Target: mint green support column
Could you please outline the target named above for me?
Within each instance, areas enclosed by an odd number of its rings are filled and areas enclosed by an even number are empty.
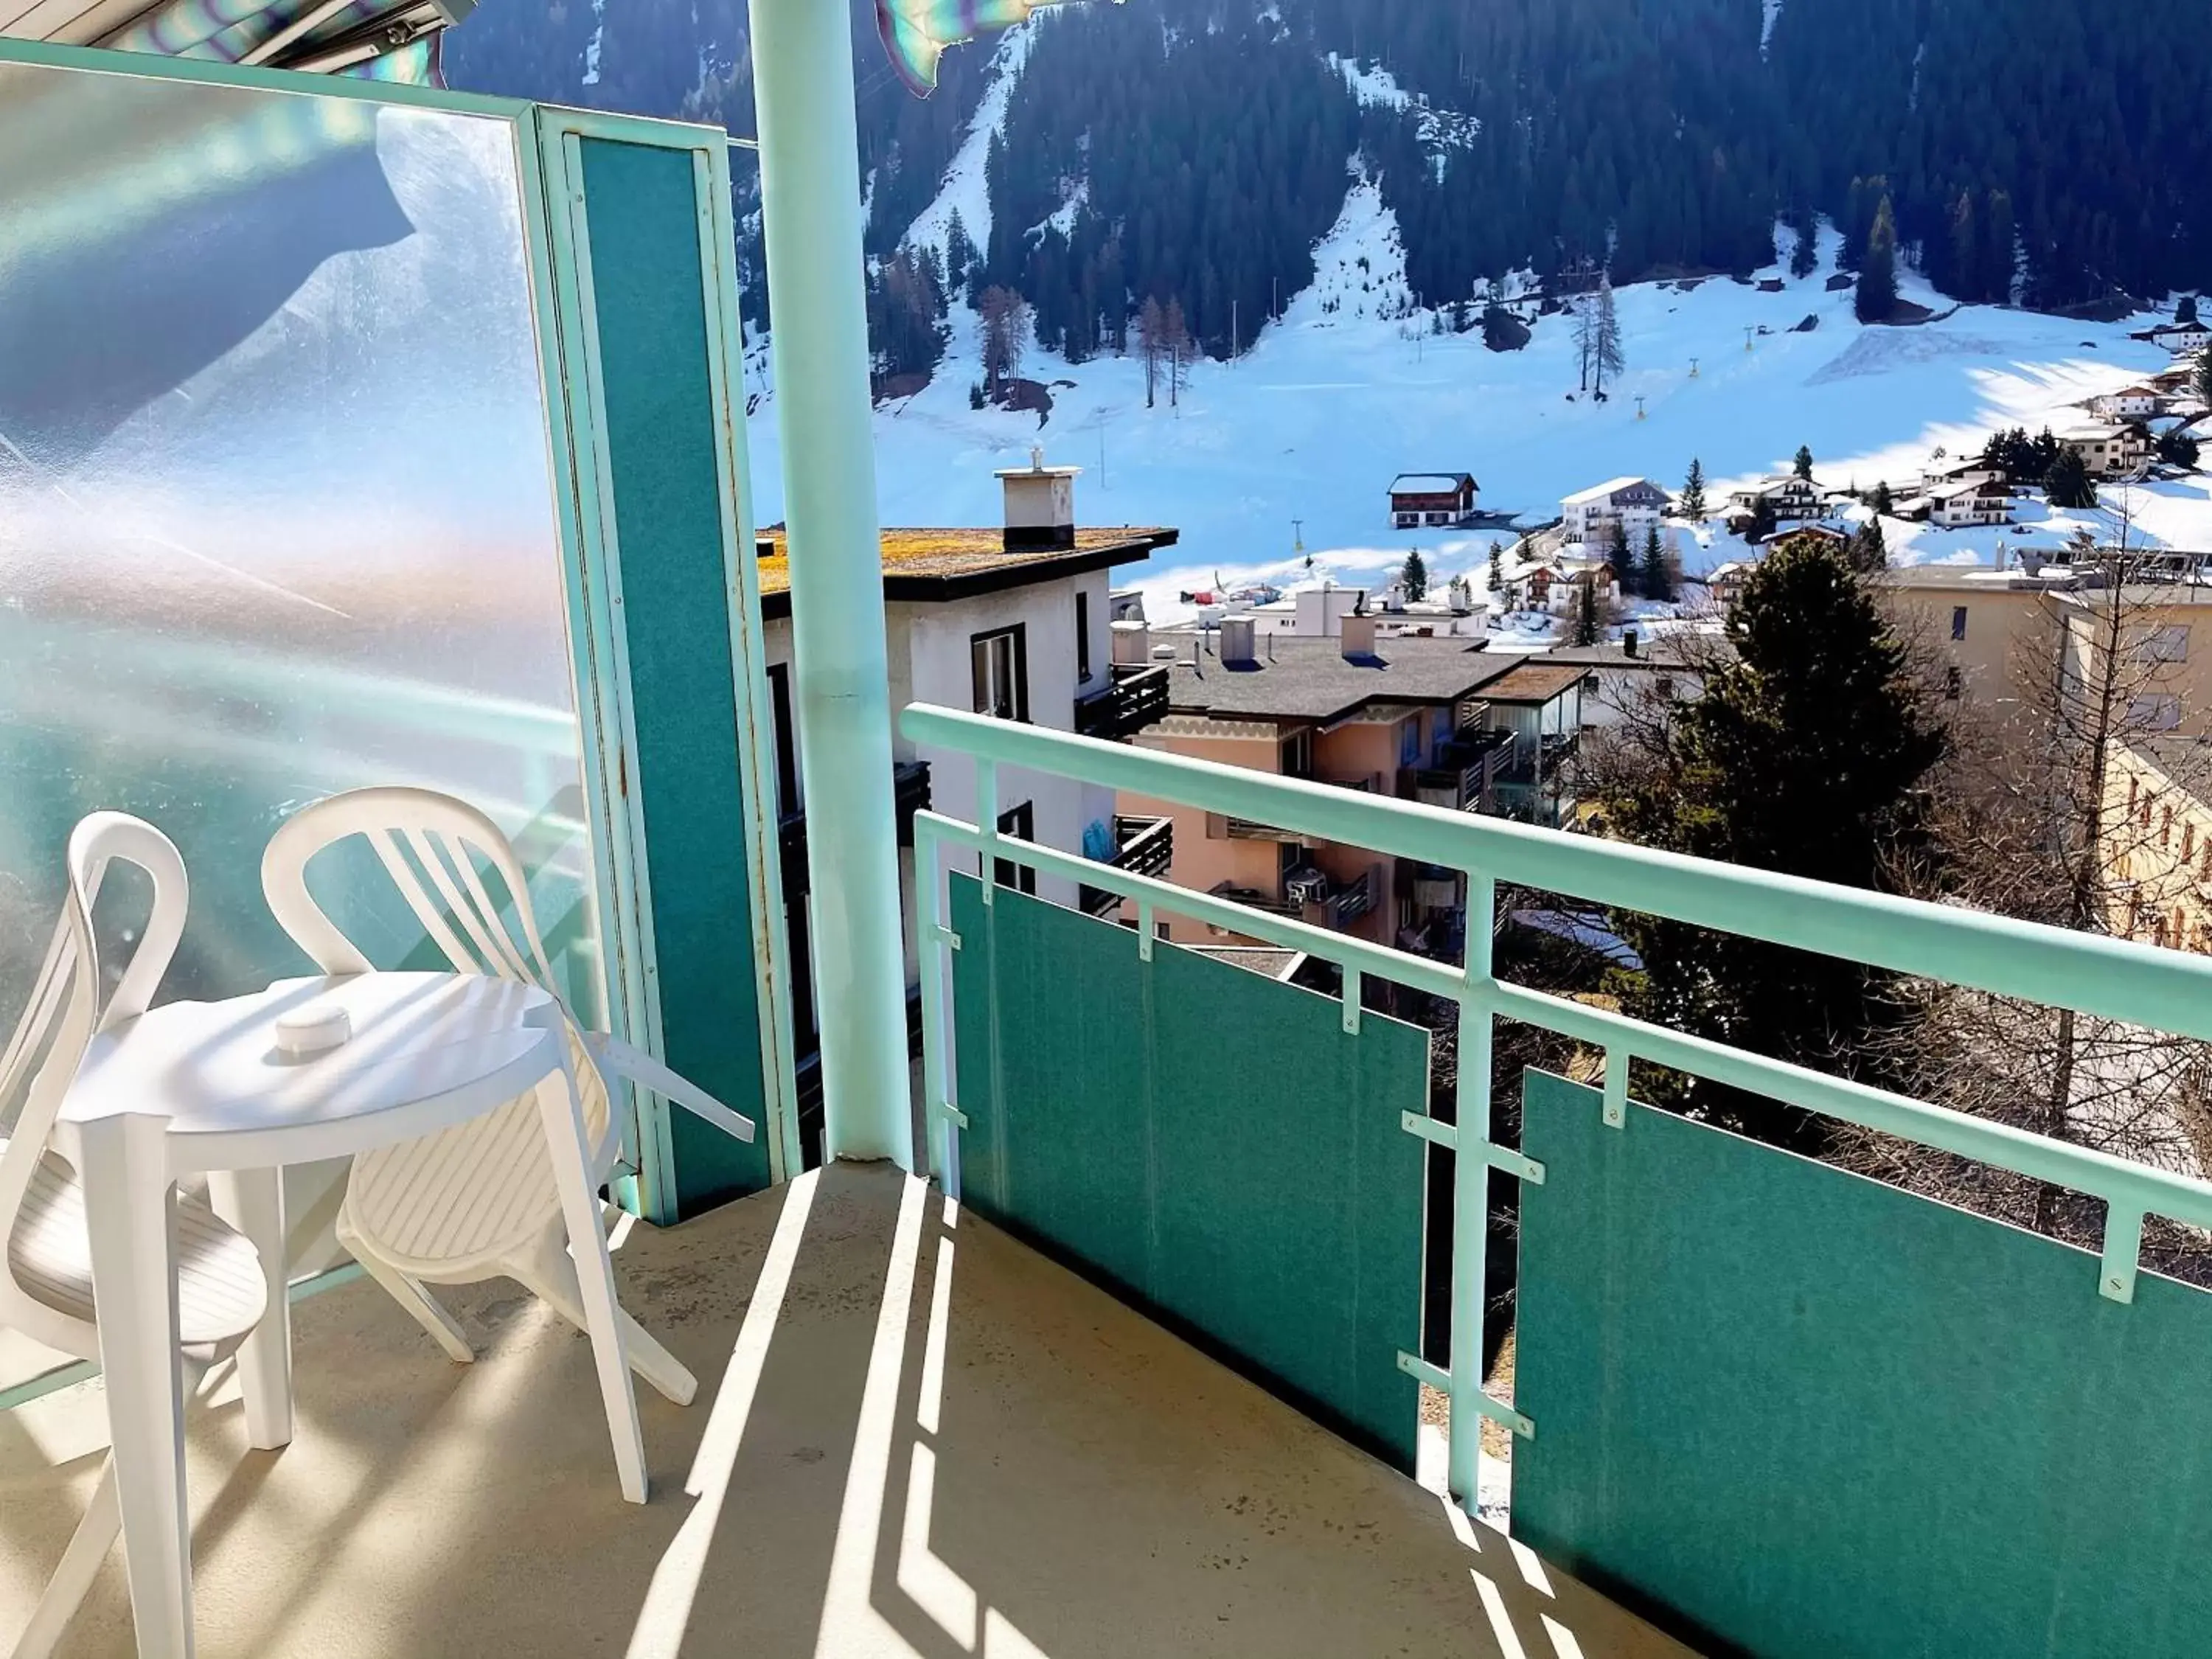
[[[843,0],[752,0],[751,29],[775,386],[789,538],[797,713],[808,823],[814,947],[828,1157],[913,1163],[901,912],[891,769],[891,728],[869,389],[858,158],[849,12]]]

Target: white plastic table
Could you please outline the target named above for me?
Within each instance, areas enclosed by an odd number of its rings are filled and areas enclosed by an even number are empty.
[[[627,1420],[629,1447],[616,1437],[626,1497],[644,1501],[641,1437],[616,1326],[614,1293],[599,1205],[588,1183],[586,1132],[557,1001],[542,989],[516,981],[447,973],[377,974],[280,981],[257,994],[216,1003],[168,1003],[95,1038],[57,1117],[54,1144],[78,1170],[86,1206],[100,1352],[139,1655],[187,1659],[193,1650],[189,1528],[169,1206],[180,1176],[207,1174],[214,1208],[254,1243],[271,1279],[267,1312],[237,1357],[251,1444],[273,1449],[291,1438],[292,1403],[281,1169],[419,1137],[485,1114],[557,1075],[563,1087],[538,1089],[611,1421]],[[276,1048],[276,1019],[323,998],[345,1007],[351,1038],[319,1055],[295,1060]]]

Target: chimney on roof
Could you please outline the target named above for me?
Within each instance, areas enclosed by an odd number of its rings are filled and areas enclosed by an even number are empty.
[[[1624,629],[1622,639],[1622,644],[1625,655],[1629,658],[1636,658],[1638,651],[1638,636],[1635,629]]]
[[[1073,487],[1080,468],[1047,466],[1041,447],[1032,447],[1030,466],[998,471],[1004,494],[1004,546],[1009,550],[1040,550],[1073,548],[1075,544]]]
[[[1218,655],[1224,665],[1248,667],[1257,666],[1255,621],[1249,616],[1228,616],[1220,623]]]
[[[1374,658],[1376,651],[1376,620],[1370,616],[1352,615],[1341,618],[1341,654],[1346,660],[1358,662]]]

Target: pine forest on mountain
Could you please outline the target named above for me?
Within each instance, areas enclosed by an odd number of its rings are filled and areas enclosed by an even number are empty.
[[[992,73],[991,40],[949,52],[935,96],[917,100],[896,81],[876,40],[869,0],[852,0],[873,331],[881,379],[926,374],[939,361],[951,306],[1000,288],[1025,301],[1035,344],[1071,358],[1131,350],[1146,301],[1177,307],[1195,349],[1227,356],[1313,276],[1311,250],[1364,173],[1398,217],[1413,299],[1462,329],[1484,323],[1484,301],[1516,272],[1570,288],[1707,271],[1746,273],[1777,258],[1777,223],[1803,228],[1823,215],[1844,230],[1846,266],[1896,255],[1956,299],[2061,308],[2152,298],[2212,284],[2212,52],[2203,11],[2176,0],[1783,0],[1771,26],[1765,0],[1139,0],[1041,13],[986,164],[989,219],[944,250],[902,247],[915,218],[935,199]],[[446,69],[456,86],[753,127],[744,0],[486,4],[451,35]],[[767,321],[756,247],[743,273],[750,320]],[[1879,311],[1894,283],[1878,273],[1859,296]],[[757,185],[741,164],[740,215],[751,216]],[[1376,71],[1401,95],[1376,97]]]

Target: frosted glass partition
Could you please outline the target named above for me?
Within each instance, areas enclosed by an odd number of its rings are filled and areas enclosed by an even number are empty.
[[[115,806],[148,817],[179,842],[192,877],[191,916],[165,996],[234,994],[305,966],[269,918],[258,888],[260,849],[288,812],[331,791],[370,783],[410,782],[454,792],[487,810],[520,846],[557,969],[588,1018],[604,996],[576,693],[513,125],[491,115],[21,64],[0,64],[0,1030],[12,1023],[59,897],[64,839],[82,812]],[[385,966],[437,960],[366,868],[316,869],[317,890]]]

